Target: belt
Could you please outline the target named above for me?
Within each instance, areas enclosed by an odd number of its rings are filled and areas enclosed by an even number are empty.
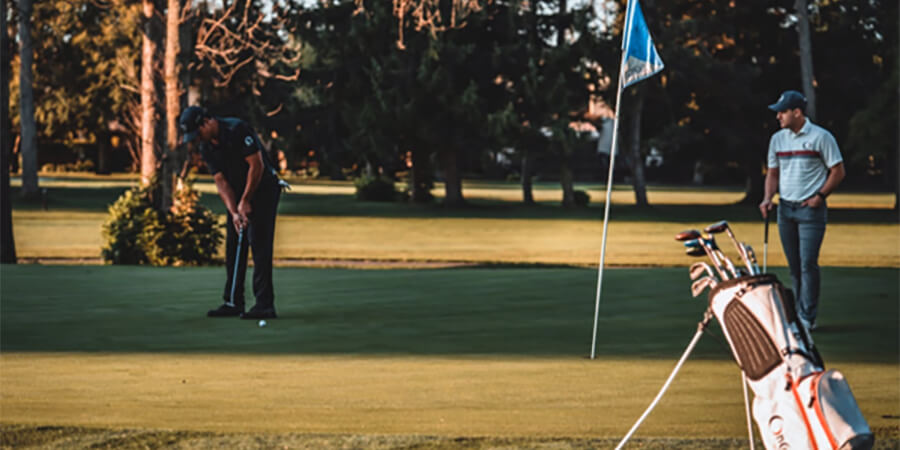
[[[782,204],[789,207],[801,207],[803,202],[802,201],[798,201],[798,202],[779,199],[779,204]]]

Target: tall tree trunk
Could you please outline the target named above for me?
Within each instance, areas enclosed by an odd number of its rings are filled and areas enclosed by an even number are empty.
[[[19,26],[18,30],[20,55],[20,110],[22,170],[22,196],[33,198],[39,196],[38,173],[38,156],[33,88],[33,76],[32,72],[33,60],[33,52],[31,34],[31,24],[32,4],[31,0],[18,0],[19,20]],[[4,78],[4,84],[8,78]]]
[[[531,151],[527,148],[523,151],[521,166],[521,182],[523,197],[523,202],[527,205],[533,205],[535,202],[533,194],[533,185],[532,174],[533,156]]]
[[[11,148],[9,139],[11,128],[9,113],[9,72],[11,61],[11,50],[7,33],[8,2],[3,1],[3,8],[0,17],[0,66],[0,90],[0,141],[0,263],[15,264],[17,260],[12,224],[10,197],[10,168],[9,159]]]
[[[445,195],[444,204],[448,206],[460,206],[464,204],[461,182],[456,152],[449,150],[444,150],[439,152],[439,156],[441,161],[441,167],[444,176],[445,190]]]
[[[104,123],[97,134],[97,147],[98,151],[96,173],[99,174],[110,174],[111,140],[112,134],[107,123]]]
[[[573,181],[574,177],[570,165],[570,161],[572,153],[571,143],[567,136],[563,134],[561,144],[562,146],[561,151],[560,180],[563,193],[562,205],[565,207],[571,207],[575,206]],[[565,33],[567,29],[567,22],[566,18],[567,10],[567,0],[560,0],[558,23],[557,24],[557,48],[561,48],[566,44],[565,39]],[[562,132],[567,134],[568,130]]]
[[[412,162],[410,186],[412,201],[418,203],[424,203],[432,200],[432,196],[430,190],[432,183],[430,171],[430,165],[428,161],[429,154],[421,150],[417,149],[412,151]]]
[[[646,192],[646,181],[644,173],[644,165],[640,154],[641,134],[641,120],[644,101],[643,90],[639,87],[632,87],[635,92],[632,107],[628,113],[630,117],[629,123],[629,134],[628,145],[629,161],[632,172],[632,182],[635,195],[636,204],[641,207],[649,205]]]
[[[557,30],[556,43],[558,48],[561,48],[565,43],[565,31],[567,27],[566,20],[567,6],[568,0],[560,0],[557,22]]]
[[[574,177],[569,162],[570,157],[567,155],[563,157],[560,169],[561,185],[563,192],[562,206],[566,207],[575,207],[574,188]]]
[[[157,155],[158,139],[157,132],[158,113],[157,109],[158,95],[156,89],[156,82],[155,69],[157,64],[159,35],[157,26],[156,7],[154,0],[143,0],[142,48],[141,79],[141,185],[147,185],[156,173],[157,167]]]
[[[806,114],[811,120],[816,121],[816,106],[815,79],[813,62],[810,23],[808,13],[808,0],[795,0],[794,6],[798,21],[797,26],[798,42],[800,61],[803,92],[807,100]]]
[[[181,111],[183,91],[180,85],[182,68],[180,59],[182,55],[180,41],[181,32],[180,25],[181,6],[182,0],[168,0],[167,10],[165,50],[164,59],[166,144],[164,148],[163,165],[161,206],[164,211],[171,207],[181,164],[183,160],[180,150],[177,120]]]
[[[559,133],[559,138],[558,145],[560,145],[560,182],[563,194],[562,203],[563,207],[575,207],[574,190],[574,176],[571,167],[571,159],[574,152],[573,144],[576,138],[570,134],[572,130],[555,130],[554,133]]]

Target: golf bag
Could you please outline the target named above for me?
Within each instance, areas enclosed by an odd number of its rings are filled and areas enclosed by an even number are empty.
[[[823,362],[806,328],[801,325],[796,312],[793,297],[772,274],[741,277],[724,281],[709,292],[710,307],[722,328],[735,358],[755,396],[752,407],[754,419],[767,449],[870,449],[874,442],[874,438],[843,375],[835,370],[825,371]]]

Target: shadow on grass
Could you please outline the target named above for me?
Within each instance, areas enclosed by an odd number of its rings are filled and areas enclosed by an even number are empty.
[[[287,193],[283,195],[279,207],[280,215],[400,218],[478,218],[501,219],[557,219],[603,221],[604,205],[598,202],[584,208],[565,208],[555,202],[538,203],[530,206],[517,202],[482,199],[471,199],[462,207],[447,207],[437,202],[425,204],[362,202],[356,200],[350,195],[320,195]],[[648,207],[614,204],[611,208],[611,217],[621,221],[658,221],[695,223],[714,222],[724,219],[734,222],[762,222],[757,206],[748,204],[708,205],[655,205]],[[18,188],[12,188],[11,197],[14,210],[25,211],[47,210],[58,211],[106,212],[108,208],[127,188],[118,187],[86,188],[60,187],[47,189],[46,201],[21,199]],[[865,223],[888,224],[900,223],[900,213],[885,209],[850,209],[830,208],[829,223]],[[217,194],[203,194],[200,202],[218,214],[225,214],[225,209]]]
[[[0,352],[141,352],[287,354],[442,355],[510,355],[587,357],[591,349],[597,272],[591,269],[512,269],[362,270],[279,268],[274,272],[279,318],[260,328],[255,321],[232,318],[208,319],[204,313],[222,302],[224,268],[154,268],[150,267],[2,265],[0,292]],[[705,298],[691,299],[685,268],[652,269],[612,269],[605,271],[598,326],[596,355],[607,357],[677,359],[690,339],[706,305]],[[900,270],[823,268],[823,296],[816,342],[826,361],[842,360],[897,363],[900,356],[900,304]],[[727,359],[731,357],[715,325],[703,338],[691,358]],[[784,281],[786,274],[775,271]]]

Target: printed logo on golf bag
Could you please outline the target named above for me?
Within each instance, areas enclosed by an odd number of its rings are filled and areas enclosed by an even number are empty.
[[[775,436],[777,447],[779,449],[785,450],[790,449],[790,445],[786,442],[783,433],[784,421],[782,417],[775,415],[770,419],[769,424],[769,430],[772,435]]]

